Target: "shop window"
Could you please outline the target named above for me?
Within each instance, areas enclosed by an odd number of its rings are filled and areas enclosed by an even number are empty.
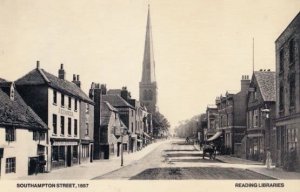
[[[52,146],[52,161],[58,161],[59,159],[59,150],[58,146]]]
[[[7,173],[16,173],[16,158],[14,157],[10,158],[6,158],[6,162],[5,171]]]
[[[63,146],[59,146],[59,150],[58,159],[61,160],[65,160],[65,147]]]
[[[73,146],[73,158],[78,158],[78,147],[77,146]]]

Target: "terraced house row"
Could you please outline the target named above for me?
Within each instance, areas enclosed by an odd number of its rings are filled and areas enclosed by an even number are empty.
[[[85,94],[80,88],[81,84],[79,76],[74,74],[72,82],[65,79],[65,71],[62,63],[58,72],[58,77],[49,73],[40,67],[38,60],[36,68],[14,82],[8,82],[1,78],[0,85],[0,136],[2,137],[0,149],[1,165],[1,178],[8,179],[43,172],[48,172],[54,169],[64,168],[84,163],[91,163],[95,159],[108,159],[112,156],[120,156],[121,150],[128,152],[134,152],[141,149],[151,142],[152,122],[151,115],[145,106],[138,101],[131,98],[129,91],[124,86],[122,89],[106,90],[106,85],[101,84],[92,83],[89,95]],[[121,142],[121,134],[124,136]]]
[[[57,77],[40,67],[40,61],[36,62],[36,68],[14,82],[9,82],[0,78],[0,179],[16,178],[41,172],[48,172],[54,169],[64,168],[84,163],[90,163],[97,159],[108,159],[114,156],[120,156],[122,152],[136,152],[151,142],[153,138],[152,115],[156,111],[157,95],[157,87],[155,77],[155,66],[152,45],[150,14],[150,7],[148,9],[142,79],[139,84],[140,92],[140,101],[134,99],[126,88],[106,90],[106,84],[92,83],[88,95],[81,88],[80,76],[74,74],[72,81],[67,81],[63,63],[59,68]]]
[[[300,146],[299,142],[300,136],[300,37],[300,12],[275,41],[276,49],[276,72],[265,70],[254,71],[250,80],[248,75],[242,75],[241,86],[241,90],[237,93],[233,93],[228,91],[223,95],[217,97],[214,104],[208,106],[205,114],[201,115],[199,127],[200,134],[203,142],[214,142],[221,154],[228,154],[248,159],[265,162],[267,153],[270,152],[274,164],[279,167],[282,167],[288,170],[295,170],[300,171]]]

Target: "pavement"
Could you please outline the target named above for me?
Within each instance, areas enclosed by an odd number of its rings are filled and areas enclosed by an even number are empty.
[[[102,175],[121,169],[139,160],[155,149],[161,145],[165,143],[170,142],[169,140],[159,140],[156,142],[148,145],[141,150],[133,153],[124,153],[124,165],[120,166],[121,161],[119,157],[115,157],[111,159],[107,160],[94,160],[93,163],[89,163],[77,165],[70,167],[63,168],[52,171],[48,173],[40,173],[36,175],[32,175],[16,178],[19,180],[74,180],[89,180]]]
[[[217,154],[216,159],[227,164],[230,164],[235,167],[243,167],[247,170],[248,170],[264,175],[271,177],[275,179],[284,180],[289,180],[300,179],[300,173],[296,172],[289,172],[277,167],[273,166],[269,169],[262,162],[254,161],[249,160],[235,157],[228,155],[218,155]],[[194,145],[195,149],[201,151],[199,145]]]

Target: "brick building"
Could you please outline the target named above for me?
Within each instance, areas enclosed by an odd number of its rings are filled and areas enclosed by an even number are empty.
[[[299,145],[300,133],[300,60],[300,12],[298,14],[275,41],[276,49],[276,82],[277,86],[276,91],[276,120],[277,150],[278,156],[276,160],[277,166],[283,167],[288,169],[289,165],[288,164],[292,165],[299,170],[300,168],[300,143]]]
[[[242,76],[241,85],[241,90],[237,93],[226,92],[225,96],[220,96],[222,97],[216,99],[216,105],[218,106],[219,120],[219,128],[224,135],[224,141],[225,153],[232,154],[237,155],[235,156],[241,157],[244,150],[241,148],[242,140],[245,135],[246,129],[246,107],[247,105],[246,100],[246,96],[248,92],[248,88],[250,83],[249,76]]]
[[[264,161],[266,157],[266,151],[270,150],[272,159],[275,159],[276,156],[275,145],[276,142],[275,137],[276,132],[273,129],[275,124],[274,119],[275,121],[276,85],[275,72],[260,70],[262,71],[255,71],[252,76],[251,82],[249,86],[249,91],[247,97],[247,130],[246,153],[246,158],[251,160]]]

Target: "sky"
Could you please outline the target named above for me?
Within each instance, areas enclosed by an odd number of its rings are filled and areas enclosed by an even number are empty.
[[[159,111],[167,117],[173,128],[180,121],[204,112],[208,104],[214,104],[215,98],[229,90],[239,91],[242,74],[251,76],[253,59],[253,37],[254,39],[254,70],[265,69],[275,70],[275,41],[300,10],[300,0],[216,0],[212,1],[208,0],[150,0],[153,42],[156,71],[156,78],[158,86],[158,103]],[[66,71],[66,79],[71,81],[73,74],[79,74],[83,90],[87,93],[92,82],[106,84],[108,89],[116,89],[125,86],[129,89],[133,98],[139,99],[139,83],[141,79],[148,1],[144,0],[50,0],[0,0],[0,77],[10,81],[16,80],[36,67],[36,60],[40,61],[41,68],[56,75],[62,62]]]

